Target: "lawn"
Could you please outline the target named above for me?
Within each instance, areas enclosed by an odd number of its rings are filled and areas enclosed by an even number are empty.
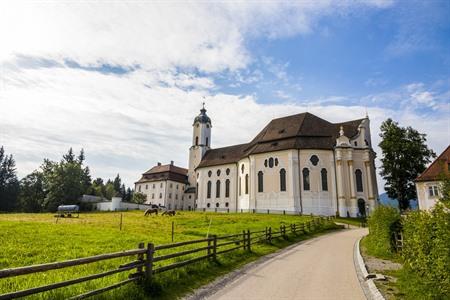
[[[241,233],[243,229],[261,230],[268,226],[278,228],[282,224],[306,221],[311,217],[301,216],[253,214],[225,214],[215,213],[181,212],[175,217],[156,216],[146,217],[139,211],[122,212],[122,230],[119,229],[121,216],[119,212],[80,214],[79,218],[62,218],[58,220],[51,214],[0,214],[0,269],[64,260],[137,248],[140,242],[151,242],[157,245],[170,243],[172,239],[171,232],[172,222],[174,222],[174,242],[203,238],[207,233],[219,235]],[[274,251],[306,236],[296,236],[287,241],[279,241],[272,245],[262,244],[252,248],[252,252],[237,251],[225,256],[220,256],[217,263],[209,262],[200,263],[159,276],[153,285],[146,288],[151,290],[152,298],[175,298],[238,266],[253,260],[260,256]],[[123,258],[86,265],[13,278],[0,280],[0,294],[105,271],[117,268],[121,263],[129,262],[130,258]],[[126,278],[127,274],[123,273],[41,294],[32,298],[43,299],[64,298],[114,283]],[[145,299],[149,292],[136,285],[132,284],[102,295],[100,299],[122,298]]]

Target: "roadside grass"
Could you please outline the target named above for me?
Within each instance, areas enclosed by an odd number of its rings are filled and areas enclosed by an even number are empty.
[[[81,214],[79,218],[63,218],[58,220],[51,214],[0,214],[0,269],[65,260],[137,248],[140,242],[151,242],[157,245],[171,243],[171,226],[174,221],[174,242],[203,238],[207,233],[220,235],[240,233],[244,230],[262,230],[266,227],[279,228],[280,225],[308,221],[310,217],[304,216],[249,214],[231,214],[188,212],[181,212],[174,218],[159,216],[144,217],[141,211],[122,212],[123,219],[122,230],[119,230],[120,212],[89,213]],[[152,283],[139,285],[131,284],[95,297],[99,299],[146,299],[150,298],[171,299],[176,298],[196,288],[233,269],[294,242],[309,237],[305,235],[295,237],[291,236],[288,241],[278,240],[272,245],[260,244],[253,245],[252,252],[238,251],[219,256],[217,262],[202,262],[183,268],[157,275]],[[80,266],[0,280],[0,293],[11,292],[115,269],[121,264],[131,261],[133,257],[111,260]],[[31,299],[61,299],[112,284],[127,278],[128,272],[115,275],[32,296]],[[203,255],[199,253],[164,262],[161,266],[188,258]],[[199,245],[191,245],[176,249],[178,251],[199,247]],[[334,228],[331,224],[322,230]],[[157,254],[162,255],[164,250]]]
[[[365,221],[365,219],[363,218],[352,218],[336,217],[334,222],[347,224],[355,226],[360,227],[363,221]]]

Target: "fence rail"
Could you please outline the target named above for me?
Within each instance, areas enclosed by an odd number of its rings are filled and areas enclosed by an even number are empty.
[[[84,299],[143,279],[151,280],[154,275],[206,260],[216,260],[218,255],[235,251],[241,249],[250,251],[253,244],[262,242],[271,243],[273,239],[282,237],[286,239],[289,233],[294,234],[312,232],[327,222],[333,222],[333,217],[318,217],[302,223],[283,224],[278,228],[267,227],[263,230],[255,231],[245,230],[239,234],[235,234],[219,236],[213,235],[206,238],[156,246],[152,243],[140,243],[136,249],[64,261],[0,270],[0,279],[7,278],[76,266],[107,260],[126,257],[135,257],[136,259],[128,263],[120,265],[115,269],[78,278],[0,295],[0,300],[18,298],[48,291],[88,281],[124,272],[129,272],[135,270],[127,279],[114,284],[74,296],[69,299]],[[167,254],[163,252],[157,256],[154,254],[163,251],[196,244],[202,244],[195,248]],[[202,252],[203,256],[189,257],[181,261],[175,262],[162,266],[157,265],[161,262]]]

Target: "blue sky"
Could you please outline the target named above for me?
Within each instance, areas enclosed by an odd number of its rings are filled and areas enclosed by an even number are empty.
[[[249,141],[272,118],[308,111],[334,122],[360,118],[369,112],[374,145],[378,143],[379,124],[389,116],[404,126],[411,126],[428,135],[428,144],[439,154],[450,142],[450,1],[406,1],[384,0],[350,1],[326,1],[291,2],[141,3],[94,4],[71,2],[35,3],[3,0],[0,5],[0,34],[2,41],[0,52],[0,104],[3,109],[0,120],[0,144],[15,156],[19,175],[24,176],[40,166],[44,158],[59,159],[68,148],[84,149],[94,177],[112,178],[119,172],[129,186],[144,172],[159,161],[167,164],[171,159],[181,166],[187,166],[188,151],[191,141],[192,121],[204,100],[213,123],[212,147],[219,147]],[[379,177],[380,191],[383,183]]]

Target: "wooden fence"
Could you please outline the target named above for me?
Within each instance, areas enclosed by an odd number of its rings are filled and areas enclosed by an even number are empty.
[[[105,292],[142,279],[149,280],[158,274],[189,265],[204,260],[216,260],[219,255],[242,249],[250,252],[253,244],[263,242],[271,243],[274,238],[287,238],[288,234],[304,234],[313,232],[326,223],[331,223],[334,217],[318,217],[304,223],[296,223],[287,225],[282,225],[278,228],[267,227],[263,230],[257,231],[244,230],[243,233],[219,236],[214,235],[207,238],[155,246],[153,243],[140,243],[136,249],[58,262],[14,268],[0,270],[0,279],[8,278],[76,266],[107,260],[126,257],[135,257],[136,259],[128,263],[120,265],[117,269],[74,279],[19,291],[12,292],[0,295],[0,300],[18,298],[48,291],[104,277],[123,272],[132,271],[126,280],[75,296],[69,299],[82,299]],[[161,262],[181,257],[200,253],[199,256],[178,261],[162,266]],[[179,248],[192,245],[196,248],[165,254],[166,250]]]

